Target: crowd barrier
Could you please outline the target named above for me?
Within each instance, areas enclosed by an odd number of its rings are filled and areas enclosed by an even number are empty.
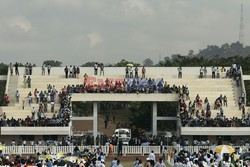
[[[7,147],[3,150],[3,154],[26,154],[31,155],[37,153],[37,152],[42,153],[43,151],[47,151],[50,150],[51,154],[56,154],[60,152],[64,154],[71,153],[73,153],[75,146],[5,146]],[[124,146],[122,147],[122,151],[123,155],[146,155],[150,153],[152,150],[156,154],[161,154],[165,146]],[[201,149],[205,149],[214,150],[216,146],[187,146],[183,147],[177,146],[166,146],[167,150],[171,150],[172,151],[176,150],[178,152],[183,149],[190,152],[197,152]],[[98,148],[101,148],[104,154],[108,155],[110,153],[109,151],[109,147],[107,146],[78,146],[81,151],[85,149],[86,148],[92,151],[93,151]],[[235,148],[237,147],[242,149],[240,150],[247,152],[250,148],[250,146],[234,146]],[[118,146],[113,146],[113,154],[117,154],[118,150]]]

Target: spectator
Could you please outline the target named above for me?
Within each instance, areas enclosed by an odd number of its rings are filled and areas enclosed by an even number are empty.
[[[16,62],[15,65],[15,74],[18,75],[19,75],[19,71],[18,66],[19,68],[19,63]]]
[[[98,73],[98,64],[96,62],[94,65],[94,75],[97,75]]]
[[[16,103],[19,103],[20,94],[18,90],[17,90],[15,95],[16,99]]]
[[[152,150],[148,157],[148,158],[150,162],[151,166],[154,166],[155,162],[155,155],[153,150]]]
[[[42,74],[40,75],[45,75],[45,70],[46,66],[43,62],[42,69]]]
[[[102,73],[104,77],[104,64],[102,62],[100,65],[100,77]]]
[[[144,79],[145,78],[146,70],[144,66],[142,68],[142,78]]]
[[[182,78],[182,67],[181,66],[177,68],[178,72],[178,78]]]
[[[6,93],[4,96],[4,104],[7,105],[9,104],[9,97]]]
[[[47,66],[48,75],[50,75],[51,69],[51,65],[49,63]]]
[[[67,66],[64,68],[65,76],[65,78],[68,78],[68,72],[69,70]]]
[[[11,62],[9,66],[10,70],[10,74],[12,77],[13,73],[13,64]]]

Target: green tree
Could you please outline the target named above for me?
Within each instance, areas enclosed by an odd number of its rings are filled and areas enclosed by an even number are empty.
[[[8,69],[8,65],[1,63],[0,66],[0,75],[7,75]]]
[[[81,67],[94,67],[95,63],[96,63],[100,64],[97,62],[91,61],[93,62],[88,62],[86,63],[81,65]]]
[[[154,62],[149,58],[148,58],[144,60],[143,63],[144,66],[150,67],[154,65]]]
[[[62,66],[62,62],[53,60],[47,60],[43,62],[43,64],[50,65],[53,67],[61,67]]]

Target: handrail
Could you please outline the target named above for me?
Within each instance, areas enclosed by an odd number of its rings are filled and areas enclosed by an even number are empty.
[[[10,67],[8,67],[7,77],[5,90],[5,94],[8,94],[8,90],[10,77]]]
[[[243,77],[242,67],[240,66],[241,80],[242,91],[243,91],[245,95],[244,102],[245,107],[246,105],[246,99],[247,95],[246,97],[246,91]]]
[[[201,149],[205,149],[214,150],[216,146],[206,146],[208,145],[201,146],[163,146],[165,145],[159,146],[124,146],[122,147],[122,151],[123,155],[148,155],[153,150],[155,154],[160,155],[163,153],[163,148],[165,148],[169,151],[171,151],[175,150],[178,152],[183,149],[192,153],[193,152],[197,152]],[[3,150],[3,154],[31,154],[35,154],[35,151],[41,153],[46,150],[50,149],[54,154],[56,154],[60,152],[64,154],[71,153],[73,153],[75,146],[6,146]],[[77,147],[81,150],[87,149],[92,150],[99,148],[101,148],[103,153],[107,155],[110,153],[109,148],[109,146],[99,146],[90,145],[86,146],[79,146]],[[247,152],[250,147],[248,146],[233,146],[233,148],[241,148],[243,152]],[[118,152],[118,147],[114,145],[112,153],[117,154]]]

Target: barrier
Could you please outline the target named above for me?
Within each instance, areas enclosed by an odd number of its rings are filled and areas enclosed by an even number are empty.
[[[8,89],[10,77],[10,68],[8,67],[7,77],[6,82],[5,94],[8,94]]]
[[[241,84],[242,90],[245,94],[244,102],[243,102],[246,107],[246,100],[247,102],[246,98],[247,96],[246,95],[245,84],[243,78],[243,76],[242,67],[240,67],[241,80]]]
[[[214,150],[215,146],[183,146],[185,147],[175,146],[123,146],[123,148],[122,152],[124,156],[127,155],[147,155],[153,150],[155,154],[160,155],[165,147],[169,150],[171,151],[175,150],[178,152],[185,148],[186,151],[193,152],[197,152],[201,149],[203,149]],[[42,153],[43,151],[47,151],[49,150],[52,154],[56,154],[60,152],[64,154],[71,153],[73,153],[75,146],[5,146],[7,147],[3,150],[3,154],[26,154],[31,155],[37,153],[37,152]],[[98,148],[101,148],[102,152],[107,155],[109,154],[109,147],[107,146],[79,146],[79,148],[82,152],[84,149],[88,149],[92,151],[93,151]],[[241,147],[242,150],[248,151],[250,148],[250,146],[232,146],[235,147]],[[113,147],[114,154],[117,154],[118,150],[117,146]]]

